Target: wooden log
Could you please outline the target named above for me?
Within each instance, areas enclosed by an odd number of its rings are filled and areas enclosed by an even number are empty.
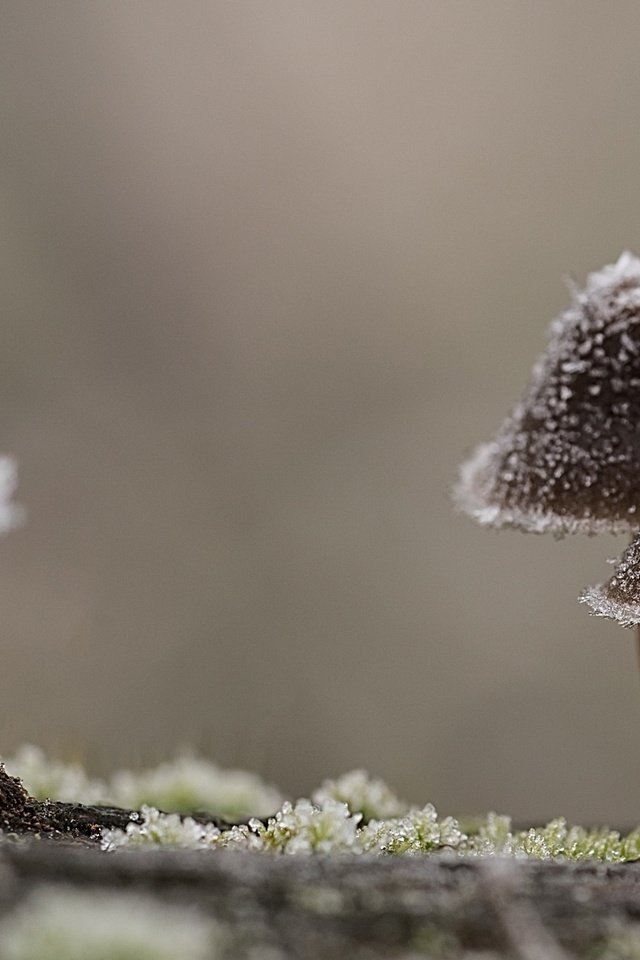
[[[492,860],[446,856],[390,857],[352,856],[288,856],[218,851],[123,850],[112,854],[66,844],[53,844],[35,841],[0,844],[0,913],[14,908],[26,895],[44,884],[65,884],[85,891],[112,888],[132,894],[144,893],[162,900],[196,907],[225,924],[233,935],[238,958],[254,947],[272,947],[281,957],[326,960],[327,956],[390,958],[401,955],[458,957],[469,951],[489,951],[498,956],[532,960],[563,960],[567,956],[582,956],[602,946],[609,938],[632,929],[640,920],[640,865]]]
[[[461,857],[449,854],[416,856],[292,856],[222,850],[181,851],[164,849],[100,851],[98,841],[102,827],[126,827],[133,811],[35,800],[0,768],[0,821],[6,837],[0,841],[0,921],[36,890],[57,885],[95,892],[112,889],[130,894],[134,910],[137,893],[196,908],[221,922],[230,933],[229,960],[261,955],[268,947],[279,960],[321,960],[334,956],[360,960],[415,960],[419,957],[467,958],[470,952],[489,952],[491,957],[521,960],[564,960],[568,957],[598,955],[612,936],[631,936],[640,957],[640,863],[608,865],[597,862],[544,861]]]

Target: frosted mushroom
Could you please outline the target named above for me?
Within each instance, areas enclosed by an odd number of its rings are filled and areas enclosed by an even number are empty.
[[[636,532],[640,524],[640,259],[625,251],[617,262],[589,275],[583,290],[574,289],[570,307],[551,324],[547,349],[535,365],[522,400],[504,422],[494,440],[479,447],[461,469],[454,496],[459,508],[482,524],[497,527],[514,527],[537,533],[550,531],[559,536],[576,532]]]
[[[623,627],[632,627],[640,624],[640,534],[631,543],[616,562],[613,575],[604,583],[583,591],[579,599],[590,606],[594,615],[605,617],[615,620]]]

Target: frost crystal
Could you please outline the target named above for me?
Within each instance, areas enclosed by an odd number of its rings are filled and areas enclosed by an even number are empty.
[[[639,527],[640,489],[640,259],[624,252],[617,262],[589,275],[584,290],[575,292],[571,307],[551,324],[548,348],[533,368],[531,380],[523,398],[503,424],[495,440],[478,448],[472,458],[462,466],[454,496],[459,508],[483,524],[499,527],[517,527],[534,533],[625,532]]]
[[[405,817],[378,821],[374,819],[362,829],[360,841],[365,851],[370,852],[397,854],[416,854],[458,848],[466,838],[455,818],[447,817],[440,821],[436,811],[432,804],[428,804],[422,809],[412,808]]]
[[[274,818],[270,818],[265,829],[255,823],[265,849],[289,854],[316,853],[357,852],[358,825],[361,818],[361,814],[351,815],[347,805],[328,798],[320,808],[308,800],[302,799],[295,803],[285,802]]]
[[[579,598],[581,602],[586,602],[592,609],[593,614],[616,620],[621,626],[632,627],[640,623],[640,536],[637,536],[623,553],[616,563],[613,575],[607,582],[585,590]]]
[[[108,851],[124,846],[132,847],[151,846],[168,846],[177,848],[198,849],[216,844],[221,832],[212,824],[201,824],[189,817],[182,818],[177,814],[163,814],[153,807],[142,806],[142,820],[129,823],[124,831],[117,829],[103,831],[101,846]]]

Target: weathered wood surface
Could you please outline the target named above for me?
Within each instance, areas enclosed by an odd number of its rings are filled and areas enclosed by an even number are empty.
[[[133,910],[136,892],[173,903],[196,906],[225,925],[231,935],[223,960],[343,960],[416,960],[420,957],[487,957],[521,960],[565,960],[569,957],[601,958],[603,945],[623,932],[638,938],[633,956],[640,957],[640,863],[619,865],[464,858],[450,855],[405,857],[342,856],[289,856],[221,851],[122,850],[106,854],[98,849],[101,827],[125,827],[131,813],[125,810],[38,801],[28,795],[19,781],[7,775],[0,765],[0,827],[19,838],[0,840],[0,918],[9,914],[32,893],[51,885],[66,885],[83,891],[113,889],[130,893]]]
[[[194,904],[226,924],[235,933],[228,957],[247,957],[256,946],[278,949],[277,957],[311,960],[436,956],[457,957],[476,950],[523,960],[561,960],[569,956],[587,956],[613,936],[640,923],[640,865],[606,865],[427,857],[400,858],[275,856],[221,851],[189,852],[159,850],[106,853],[83,847],[34,840],[0,844],[0,914],[11,911],[27,894],[44,884],[70,884],[83,890],[108,888],[149,894],[174,903]]]

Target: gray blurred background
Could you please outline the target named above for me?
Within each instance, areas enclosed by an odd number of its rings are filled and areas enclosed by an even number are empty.
[[[497,809],[523,819],[557,816],[624,824],[640,820],[640,684],[631,633],[589,615],[575,600],[580,588],[609,576],[605,560],[625,546],[611,537],[566,539],[487,532],[452,511],[448,493],[464,453],[491,436],[521,392],[552,317],[569,302],[563,276],[578,278],[640,244],[639,3],[479,0],[4,0],[1,15],[0,83],[2,111],[0,391],[1,449],[17,455],[29,524],[0,543],[0,743],[4,753],[29,740],[62,757],[82,757],[95,772],[162,760],[187,743],[222,764],[257,770],[295,796],[309,792],[322,778],[360,766],[384,777],[405,797],[455,813]]]

